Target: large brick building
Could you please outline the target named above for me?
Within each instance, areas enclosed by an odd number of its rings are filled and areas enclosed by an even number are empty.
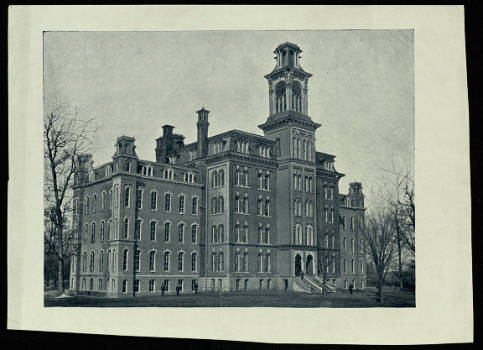
[[[76,250],[71,266],[70,288],[79,293],[101,294],[116,297],[161,292],[161,285],[171,294],[180,285],[182,293],[191,292],[195,283],[203,290],[224,290],[276,289],[314,292],[321,291],[322,276],[326,277],[332,286],[346,288],[352,283],[356,289],[366,287],[365,263],[360,232],[364,218],[364,200],[361,183],[350,183],[349,194],[340,194],[338,183],[343,175],[334,169],[334,155],[315,151],[315,131],[321,126],[308,116],[308,80],[312,76],[301,68],[299,61],[300,47],[288,42],[275,48],[277,63],[273,71],[265,76],[269,86],[269,116],[260,127],[265,136],[234,130],[208,137],[208,111],[203,108],[198,111],[196,143],[184,144],[184,136],[173,133],[173,126],[163,125],[163,135],[156,140],[155,162],[137,158],[134,138],[122,136],[116,140],[113,161],[93,169],[91,155],[78,156],[74,190],[74,226],[78,235]]]

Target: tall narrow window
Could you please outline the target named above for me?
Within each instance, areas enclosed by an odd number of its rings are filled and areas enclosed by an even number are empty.
[[[102,192],[101,199],[101,211],[104,211],[105,208],[106,194],[105,192]]]
[[[151,221],[150,226],[150,239],[151,241],[155,241],[156,239],[156,221]]]
[[[163,264],[164,271],[169,271],[169,264],[170,256],[170,252],[166,251],[165,253],[164,251],[164,266]]]
[[[185,224],[181,223],[178,227],[178,241],[179,243],[183,243],[184,239],[184,236]]]
[[[100,241],[103,242],[105,238],[105,222],[103,221],[101,222],[100,233]]]
[[[218,213],[223,213],[224,211],[224,199],[221,195],[218,199]]]
[[[124,223],[123,238],[126,239],[128,238],[129,230],[129,218],[125,218],[124,221]]]
[[[95,264],[94,260],[95,256],[94,257],[94,253],[93,250],[90,254],[90,272],[93,272],[94,270],[94,264]]]
[[[259,189],[263,189],[263,177],[260,171],[258,174],[258,187]]]
[[[216,272],[217,264],[217,257],[216,253],[212,253],[212,257],[211,261],[212,271],[215,272]]]
[[[89,198],[90,197],[86,196],[85,203],[85,208],[84,206],[85,212],[84,211],[85,215],[88,215],[89,213]]]
[[[191,264],[191,271],[193,272],[197,271],[197,253],[195,252],[193,252],[191,256],[192,259]]]
[[[218,238],[219,242],[224,242],[224,227],[221,223],[218,228]]]
[[[266,199],[265,204],[265,216],[270,216],[270,200],[268,199]]]
[[[218,267],[219,271],[224,271],[224,256],[223,252],[221,252],[219,253],[218,262]]]
[[[267,227],[264,232],[265,232],[264,237],[263,243],[268,244],[269,244],[270,238],[270,229]]]
[[[180,214],[184,214],[185,210],[185,197],[184,195],[180,195],[179,198],[179,210]]]
[[[260,223],[257,231],[257,241],[258,243],[262,243],[263,241],[263,229],[261,224]]]
[[[96,227],[95,223],[92,223],[91,236],[91,243],[95,243],[96,238],[95,235],[95,231]]]
[[[171,211],[171,194],[167,193],[165,195],[165,211]]]
[[[242,269],[244,272],[248,272],[248,254],[249,253],[245,252],[242,257]]]
[[[218,239],[217,238],[217,230],[215,225],[213,225],[211,230],[212,236],[212,243],[217,243]]]
[[[129,207],[130,205],[130,189],[131,188],[127,187],[125,189],[124,201],[124,205],[125,207]]]
[[[149,262],[149,270],[151,271],[155,271],[155,257],[156,253],[155,251],[151,251],[150,253]]]
[[[157,192],[152,192],[151,195],[151,209],[153,210],[157,210]]]
[[[125,272],[128,268],[128,251],[126,248],[123,253],[123,269]]]
[[[164,238],[165,242],[169,242],[170,240],[170,224],[169,222],[165,222],[164,227]]]
[[[136,250],[135,252],[134,259],[134,269],[137,271],[141,270],[140,269],[140,256],[141,252],[140,250]]]
[[[141,234],[142,220],[140,219],[136,219],[135,224],[135,232],[134,239],[140,240],[141,238]]]
[[[183,252],[179,252],[178,255],[178,271],[183,271],[184,261],[184,254]]]
[[[137,209],[141,209],[142,207],[142,197],[143,191],[141,189],[137,189],[136,192],[136,207]]]
[[[235,255],[234,268],[235,272],[239,272],[240,270],[240,257],[239,253],[236,253]]]
[[[95,193],[93,197],[92,208],[92,213],[96,213],[97,197],[97,196]]]
[[[192,200],[192,213],[193,215],[197,215],[198,211],[198,199],[197,197],[193,197]]]
[[[192,243],[197,243],[197,225],[192,225],[191,229],[192,237]]]
[[[222,168],[219,172],[219,186],[224,186],[224,171]]]

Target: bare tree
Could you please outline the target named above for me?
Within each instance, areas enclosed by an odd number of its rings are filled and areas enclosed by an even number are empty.
[[[366,244],[365,245],[366,252],[374,264],[377,277],[378,301],[383,302],[383,288],[386,277],[393,260],[393,254],[396,242],[394,223],[392,215],[387,210],[377,209],[368,215],[363,233]]]
[[[334,248],[329,248],[328,240],[323,247],[319,249],[318,269],[322,277],[323,282],[322,291],[324,296],[328,289],[328,276],[329,270],[331,266],[336,263],[337,259],[338,250]]]
[[[57,257],[58,269],[58,289],[61,294],[64,290],[64,265],[71,252],[71,246],[74,232],[66,228],[68,223],[68,218],[72,208],[71,204],[72,198],[71,189],[75,167],[75,159],[78,154],[85,152],[90,142],[88,136],[90,132],[89,128],[92,123],[93,119],[82,120],[77,109],[71,110],[65,105],[60,105],[52,109],[44,118],[44,196],[46,227],[44,235],[46,251]]]

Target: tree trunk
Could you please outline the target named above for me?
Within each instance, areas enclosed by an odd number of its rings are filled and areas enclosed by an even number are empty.
[[[383,301],[383,282],[381,278],[379,276],[378,279],[378,302],[382,303]]]
[[[401,241],[401,236],[399,223],[396,211],[395,220],[397,237],[398,257],[398,269],[399,285],[400,289],[403,289],[403,284],[402,265],[402,260]]]
[[[63,241],[63,233],[62,228],[61,228],[57,230],[58,235],[59,249],[59,256],[58,277],[58,290],[60,294],[64,294],[64,275],[63,277],[64,269],[64,262]]]

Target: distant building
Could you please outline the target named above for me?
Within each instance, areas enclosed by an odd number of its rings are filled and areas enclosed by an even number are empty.
[[[277,63],[273,71],[265,76],[269,86],[269,117],[260,127],[265,136],[234,130],[208,137],[208,110],[198,110],[197,141],[184,145],[184,136],[173,133],[173,126],[163,125],[163,135],[156,140],[155,163],[137,158],[134,137],[121,136],[116,141],[112,162],[93,168],[91,154],[78,156],[74,190],[74,227],[78,233],[77,250],[71,265],[70,289],[78,292],[118,297],[152,293],[160,294],[163,286],[167,293],[175,293],[176,287],[181,286],[181,293],[191,292],[197,283],[199,290],[234,291],[261,289],[273,289],[320,292],[323,274],[338,288],[365,288],[367,279],[360,229],[364,219],[364,199],[361,183],[351,183],[348,195],[339,194],[338,182],[343,175],[334,169],[334,156],[315,150],[315,131],[321,126],[308,116],[308,79],[312,76],[301,68],[299,61],[301,50],[297,45],[286,42],[275,49]]]

